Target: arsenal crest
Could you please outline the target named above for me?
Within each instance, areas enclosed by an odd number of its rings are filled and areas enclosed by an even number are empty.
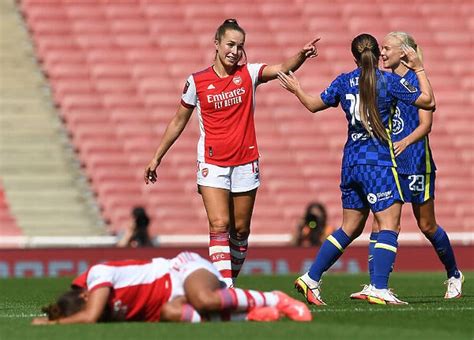
[[[233,82],[237,85],[241,85],[242,81],[241,77],[240,76],[236,76],[233,78]]]
[[[207,177],[208,173],[209,169],[208,171],[208,168],[203,168],[201,171],[203,177]]]

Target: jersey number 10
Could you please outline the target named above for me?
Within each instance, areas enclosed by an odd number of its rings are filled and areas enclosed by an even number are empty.
[[[349,110],[352,117],[351,122],[352,126],[356,125],[356,119],[358,123],[359,122],[361,121],[360,118],[359,104],[360,100],[359,94],[346,94],[345,96],[346,100],[350,100],[350,106]]]

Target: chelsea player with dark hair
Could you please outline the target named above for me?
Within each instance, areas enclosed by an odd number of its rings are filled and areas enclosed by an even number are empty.
[[[448,235],[442,227],[437,224],[434,208],[436,169],[430,148],[428,135],[431,130],[433,115],[433,111],[419,109],[414,106],[399,102],[392,120],[391,138],[393,142],[399,178],[405,202],[410,203],[419,228],[431,243],[444,266],[447,274],[445,299],[461,298],[464,277],[457,267],[453,249],[452,249]],[[416,74],[401,62],[405,57],[403,46],[409,46],[416,50],[419,57],[422,58],[422,53],[412,36],[404,32],[391,32],[383,40],[381,54],[384,67],[403,77],[416,87],[418,82]],[[375,220],[370,237],[369,252],[369,272],[371,283],[367,285],[359,292],[351,294],[350,298],[365,300],[373,287],[373,256],[374,246],[377,241],[379,228]]]
[[[435,107],[434,95],[421,61],[413,49],[406,48],[407,61],[403,62],[416,73],[420,88],[415,87],[398,75],[378,70],[378,63],[381,53],[376,39],[368,34],[361,34],[352,41],[351,50],[357,65],[355,70],[339,75],[319,97],[313,97],[304,92],[294,74],[279,73],[280,84],[295,95],[308,110],[315,112],[340,105],[345,112],[348,123],[348,136],[343,155],[340,186],[342,193],[343,217],[342,226],[326,239],[322,245],[309,271],[295,281],[295,286],[305,297],[308,303],[318,305],[325,304],[321,297],[321,277],[337,260],[352,241],[361,234],[370,211],[374,213],[381,230],[374,248],[374,288],[368,298],[369,303],[384,304],[407,304],[395,296],[388,288],[388,280],[396,255],[398,244],[398,236],[403,198],[398,179],[392,144],[389,131],[392,110],[398,101],[432,111]]]

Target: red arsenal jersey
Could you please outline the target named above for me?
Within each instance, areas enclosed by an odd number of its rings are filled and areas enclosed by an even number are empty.
[[[266,64],[246,64],[238,66],[234,74],[224,78],[220,78],[211,67],[190,76],[184,89],[181,102],[186,107],[196,107],[199,121],[201,135],[198,144],[198,161],[204,162],[220,166],[234,166],[248,163],[257,159],[259,155],[255,132],[254,119],[255,97],[256,88],[261,82],[261,75]]]
[[[89,270],[75,279],[72,284],[86,289],[92,291],[100,287],[111,287],[111,292],[108,301],[109,314],[113,321],[122,321],[126,320],[137,321],[159,321],[161,308],[169,299],[171,292],[171,284],[169,270],[169,261],[162,258],[156,258],[151,261],[143,261],[131,260],[108,262],[92,266]]]

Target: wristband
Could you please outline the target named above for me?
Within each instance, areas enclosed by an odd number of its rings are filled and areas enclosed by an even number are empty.
[[[415,73],[419,73],[424,71],[424,68],[421,69],[416,71],[415,72]]]

